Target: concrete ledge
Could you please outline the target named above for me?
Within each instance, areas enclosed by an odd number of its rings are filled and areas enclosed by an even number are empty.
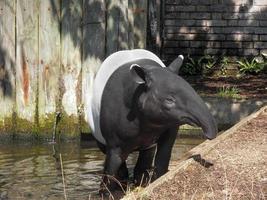
[[[225,125],[229,126],[230,125],[234,125],[245,117],[249,115],[265,105],[267,105],[267,100],[265,99],[230,99],[215,97],[202,97],[203,99],[206,103],[210,111],[215,118],[218,124],[218,127],[224,127]]]
[[[182,170],[186,169],[189,165],[193,163],[195,161],[191,158],[188,157],[199,154],[202,156],[204,156],[210,151],[218,144],[226,139],[226,138],[231,137],[232,134],[251,120],[257,117],[262,112],[267,110],[267,106],[265,106],[258,111],[248,116],[241,121],[237,124],[220,135],[215,139],[213,140],[208,140],[199,145],[191,150],[185,155],[181,161],[179,161],[174,170],[170,171],[166,174],[158,179],[152,183],[147,187],[139,192],[133,192],[127,195],[122,199],[127,200],[144,199],[152,193],[155,188],[165,183],[174,178],[175,175]]]

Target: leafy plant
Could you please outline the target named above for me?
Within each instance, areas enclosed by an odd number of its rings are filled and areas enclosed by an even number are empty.
[[[215,65],[217,61],[216,62],[215,56],[205,55],[203,59],[204,60],[203,65],[204,68],[208,69],[212,69]]]
[[[189,75],[195,75],[200,73],[201,71],[203,57],[198,58],[200,59],[195,59],[191,57],[189,56],[191,55],[188,55],[186,61],[188,62],[184,63],[186,64],[181,67],[182,73]]]
[[[198,58],[193,58],[189,55],[188,54],[186,61],[187,61],[185,65],[181,69],[184,74],[192,75],[201,74],[201,73],[206,74],[210,72],[213,68],[216,65],[217,61],[214,56],[206,55],[203,56]]]
[[[230,61],[228,57],[223,56],[221,60],[220,61],[220,66],[221,66],[220,70],[222,75],[225,76],[227,71],[227,66],[229,65]]]
[[[202,58],[202,64],[201,62],[202,69],[204,74],[207,74],[211,72],[211,71],[215,66],[217,62],[217,58],[216,60],[215,56],[205,55]]]
[[[245,58],[245,59],[240,60],[242,61],[237,61],[237,62],[239,65],[239,70],[241,73],[250,74],[257,74],[262,71],[265,67],[266,63],[264,62],[260,62],[260,61],[256,59],[258,58],[249,59]]]
[[[229,98],[240,99],[241,97],[239,93],[239,89],[235,87],[223,86],[223,87],[219,89],[218,96],[225,98]]]

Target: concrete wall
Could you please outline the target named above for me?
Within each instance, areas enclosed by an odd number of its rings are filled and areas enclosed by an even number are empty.
[[[263,99],[259,100],[255,99],[245,99],[241,100],[229,99],[219,98],[203,97],[203,98],[207,105],[210,111],[215,118],[218,124],[218,127],[221,128],[228,127],[235,124],[247,116],[256,111],[260,109],[262,106],[267,105],[267,100]]]
[[[202,55],[204,54],[219,55],[223,54],[231,56],[246,56],[251,55],[256,56],[263,52],[267,52],[267,0],[166,0],[163,7],[164,14],[163,15],[163,48],[162,53],[165,60],[171,61],[175,55],[181,54]]]

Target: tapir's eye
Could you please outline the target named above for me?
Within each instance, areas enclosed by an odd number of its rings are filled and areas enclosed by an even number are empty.
[[[167,97],[164,101],[164,105],[165,103],[166,107],[170,108],[175,106],[176,102],[175,98],[171,96]]]

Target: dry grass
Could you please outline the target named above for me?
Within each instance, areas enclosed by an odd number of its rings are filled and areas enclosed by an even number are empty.
[[[220,199],[224,200],[247,199],[267,199],[267,112],[266,108],[265,111],[257,117],[249,121],[245,125],[238,129],[231,135],[217,144],[206,154],[201,159],[201,163],[199,160],[193,161],[183,170],[179,170],[172,179],[156,187],[151,191],[142,197],[136,195],[136,198],[130,198],[133,199],[175,199],[179,200],[196,199],[210,199],[215,200]],[[206,163],[211,163],[210,165],[206,165]]]

